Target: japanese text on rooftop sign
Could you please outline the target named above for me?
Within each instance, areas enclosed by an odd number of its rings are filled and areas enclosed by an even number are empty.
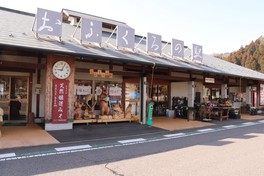
[[[147,36],[147,52],[151,52],[159,54],[161,54],[161,44],[162,40],[161,39],[161,35],[151,34],[153,33],[148,33]]]
[[[135,38],[135,30],[133,28],[129,28],[121,26],[118,26],[117,31],[117,46],[120,47],[128,48],[132,49],[134,48]]]
[[[52,123],[67,123],[68,119],[67,115],[68,109],[68,94],[69,82],[68,80],[54,79],[53,82],[53,93],[52,112]]]
[[[40,34],[45,34],[55,36],[59,36],[59,38],[62,34],[62,15],[61,13],[48,10],[44,9],[38,8],[37,13],[37,28],[36,32]]]
[[[172,39],[171,50],[172,57],[173,56],[175,56],[180,58],[184,58],[184,42],[180,40],[174,39]]]
[[[202,46],[194,44],[193,45],[193,53],[192,51],[193,60],[202,61],[203,59],[203,53]]]
[[[92,42],[97,43],[101,43],[102,35],[102,22],[97,21],[88,19],[82,18],[81,27],[81,40],[84,41]]]

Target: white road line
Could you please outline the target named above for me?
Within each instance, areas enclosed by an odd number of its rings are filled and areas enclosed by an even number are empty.
[[[209,128],[205,129],[197,130],[199,132],[203,132],[214,131],[216,129]]]
[[[221,126],[224,128],[234,128],[238,126],[235,125],[229,125],[225,126]]]
[[[257,122],[261,123],[264,123],[264,120],[260,120]]]
[[[250,122],[244,123],[237,125],[228,125],[218,129],[209,128],[205,129],[197,130],[197,132],[193,131],[193,132],[189,134],[183,133],[176,133],[172,134],[164,135],[165,138],[151,139],[146,140],[148,139],[141,138],[133,139],[118,141],[116,141],[122,144],[108,145],[110,146],[93,147],[89,145],[83,145],[68,147],[55,148],[56,152],[41,154],[25,156],[21,156],[17,157],[15,153],[12,153],[0,154],[0,162],[4,161],[15,160],[26,158],[42,157],[47,156],[54,155],[58,155],[66,153],[80,152],[87,151],[98,150],[107,148],[120,147],[126,145],[135,145],[141,143],[147,143],[161,141],[170,140],[174,138],[172,137],[180,137],[178,138],[192,136],[200,135],[204,134],[201,132],[206,132],[211,133],[228,130],[232,130],[231,126],[232,127],[241,128],[252,125],[257,125],[262,122],[264,124],[264,120],[261,120],[257,122]]]
[[[74,150],[81,149],[90,148],[93,146],[87,145],[80,145],[78,146],[64,147],[59,148],[55,148],[56,151],[63,151]]]
[[[245,125],[255,125],[257,123],[253,122],[246,122],[241,124]]]
[[[132,139],[126,140],[116,141],[123,144],[128,143],[137,142],[146,141],[146,139],[142,138],[138,138],[136,139]]]
[[[4,154],[0,154],[0,159],[3,158],[15,157],[17,155],[14,153],[6,153]]]
[[[173,137],[187,135],[184,133],[174,133],[176,134],[172,134],[162,135],[165,137]]]

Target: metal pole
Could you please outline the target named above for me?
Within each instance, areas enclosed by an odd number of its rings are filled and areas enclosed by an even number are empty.
[[[137,48],[144,38],[143,36],[135,47],[135,50]]]
[[[82,20],[82,18],[81,18],[74,31],[72,36],[73,38]]]
[[[114,33],[117,29],[117,25],[109,37],[105,42],[105,43],[109,43],[108,42]]]
[[[162,51],[169,43],[168,41],[162,48]]]

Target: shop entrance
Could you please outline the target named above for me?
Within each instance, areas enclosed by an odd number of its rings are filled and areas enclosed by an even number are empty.
[[[25,122],[27,121],[28,111],[28,99],[29,81],[29,77],[25,77],[5,76],[0,76],[0,107],[4,110],[4,114],[3,118],[4,122],[10,122],[8,121],[15,122]]]
[[[205,85],[204,94],[204,101],[208,102],[207,101],[217,100],[221,98],[221,85]]]
[[[152,87],[151,98],[152,96],[152,101],[154,102],[153,111],[153,116],[166,116],[166,110],[169,109],[168,94],[168,85],[166,84],[154,84]]]

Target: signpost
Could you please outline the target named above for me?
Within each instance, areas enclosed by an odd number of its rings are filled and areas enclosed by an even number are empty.
[[[53,82],[53,93],[52,112],[52,123],[67,123],[68,121],[68,96],[69,86],[69,82],[68,80],[54,79]]]

